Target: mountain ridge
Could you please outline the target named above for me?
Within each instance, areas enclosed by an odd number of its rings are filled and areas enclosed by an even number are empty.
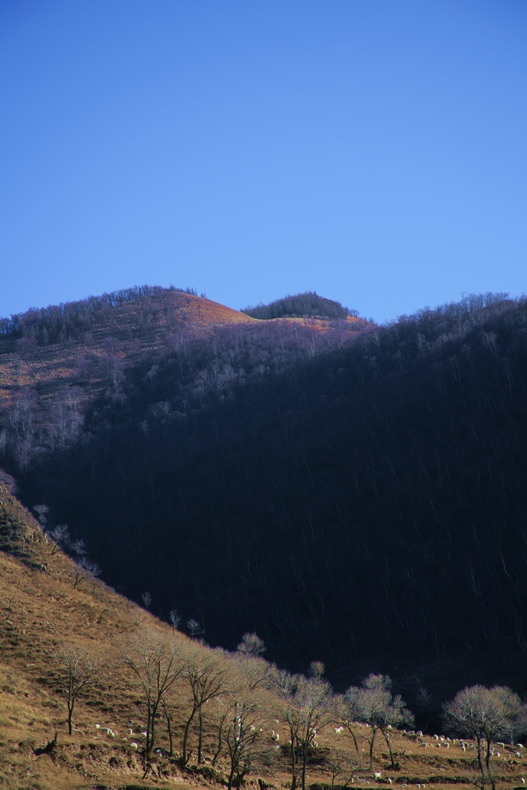
[[[218,335],[229,333],[240,334],[253,328],[256,333],[269,335],[265,343],[273,343],[272,336],[282,334],[284,325],[289,326],[288,353],[303,353],[309,344],[312,353],[317,346],[347,341],[369,325],[358,318],[336,322],[328,319],[302,318],[262,321],[187,291],[142,286],[84,300],[28,312],[0,322],[0,410],[4,410],[4,440],[16,435],[18,462],[26,465],[35,446],[53,447],[72,440],[77,433],[88,409],[107,390],[117,398],[128,369],[146,362],[151,369],[173,349],[187,348],[192,354],[196,345],[218,344]]]

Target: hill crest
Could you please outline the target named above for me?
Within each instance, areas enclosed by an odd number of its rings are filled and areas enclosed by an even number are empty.
[[[122,386],[130,370],[142,366],[153,372],[162,359],[174,353],[203,355],[204,349],[209,343],[217,349],[230,344],[229,354],[238,354],[237,349],[244,347],[246,359],[244,366],[265,347],[267,359],[274,356],[274,349],[278,350],[274,364],[283,354],[285,327],[289,327],[286,342],[288,356],[304,354],[352,339],[368,324],[355,318],[337,322],[329,319],[302,318],[262,321],[196,294],[173,289],[142,286],[76,302],[35,310],[0,321],[0,409],[4,430],[4,446],[15,439],[17,462],[25,466],[33,454],[41,448],[63,446],[77,434],[87,411],[97,398],[109,391],[114,399],[123,397]],[[239,374],[232,370],[231,360],[227,356],[221,362],[220,376],[232,382]],[[197,369],[194,377],[204,376],[206,382],[210,377]]]
[[[338,302],[321,296],[314,291],[310,291],[294,295],[290,295],[276,300],[266,305],[261,303],[257,306],[244,308],[243,312],[253,317],[261,320],[281,318],[303,318],[310,317],[327,320],[346,320],[350,318],[357,318],[358,314],[356,310],[350,310]]]

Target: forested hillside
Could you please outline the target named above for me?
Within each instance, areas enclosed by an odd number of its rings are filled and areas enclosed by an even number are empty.
[[[305,327],[284,326],[282,333],[268,334],[267,325],[221,329],[210,342],[173,348],[152,366],[144,361],[128,369],[117,394],[107,391],[90,410],[80,442],[31,461],[22,478],[25,502],[47,504],[56,522],[67,522],[75,536],[84,538],[106,579],[136,600],[147,590],[155,612],[166,617],[175,606],[184,618],[200,621],[209,643],[233,646],[241,633],[251,629],[264,636],[271,657],[294,668],[309,654],[327,662],[331,678],[344,684],[368,671],[384,671],[397,677],[424,713],[465,681],[524,682],[527,542],[525,535],[526,497],[527,303],[487,296],[402,318],[395,325],[369,331],[336,348],[314,347]]]

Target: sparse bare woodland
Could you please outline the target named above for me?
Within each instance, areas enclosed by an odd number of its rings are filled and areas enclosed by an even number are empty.
[[[496,790],[496,778],[492,769],[492,745],[499,739],[503,739],[512,744],[520,731],[525,731],[527,724],[527,708],[518,695],[508,688],[501,686],[490,688],[479,685],[465,688],[457,693],[454,699],[444,705],[444,718],[447,728],[454,732],[474,739],[477,747],[477,761],[481,779],[480,783],[482,790],[488,785],[494,790]]]
[[[156,734],[156,726],[161,709],[171,688],[182,674],[185,668],[185,661],[179,644],[174,638],[167,635],[161,635],[150,632],[146,627],[132,635],[122,643],[122,661],[135,677],[141,689],[146,713],[146,728],[145,753],[149,756],[155,744]]]
[[[392,680],[387,676],[371,674],[364,681],[361,687],[350,687],[344,697],[349,710],[349,719],[365,723],[370,728],[369,751],[370,769],[372,765],[374,744],[377,733],[380,732],[384,738],[388,747],[390,757],[391,767],[396,769],[391,743],[390,732],[393,727],[411,726],[413,722],[413,716],[406,706],[400,695],[394,695],[392,691]]]
[[[283,696],[283,717],[288,727],[290,744],[291,790],[295,790],[300,779],[301,790],[305,790],[308,761],[310,752],[318,746],[318,739],[323,731],[335,718],[335,710],[333,706],[332,692],[330,684],[318,677],[308,678],[299,675],[293,676],[283,672],[278,682]]]
[[[212,655],[207,656],[197,650],[189,650],[185,660],[182,675],[191,692],[191,706],[184,726],[181,753],[181,760],[183,767],[188,764],[190,757],[190,743],[191,727],[197,718],[197,734],[196,755],[198,764],[203,761],[203,726],[204,706],[211,701],[220,697],[228,691],[228,679],[226,671],[222,663]]]

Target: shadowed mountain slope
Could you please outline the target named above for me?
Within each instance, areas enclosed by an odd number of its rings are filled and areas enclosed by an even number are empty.
[[[128,371],[121,399],[100,399],[86,423],[89,440],[28,467],[24,485],[26,502],[47,501],[56,517],[85,539],[108,579],[137,600],[143,590],[152,592],[154,610],[165,617],[172,606],[203,623],[209,641],[233,646],[244,631],[255,630],[264,637],[273,658],[298,668],[308,654],[326,660],[334,679],[344,684],[372,669],[396,676],[423,706],[423,715],[462,684],[477,681],[523,683],[527,602],[525,518],[527,513],[526,422],[523,418],[527,392],[527,304],[482,299],[419,314],[358,337],[353,344],[321,353],[304,353],[291,364],[274,367],[264,362],[287,349],[287,342],[254,344],[256,327],[241,340],[228,332],[213,346],[174,349],[151,372],[140,365]]]
[[[262,660],[227,654],[196,644],[91,577],[76,585],[78,567],[66,557],[7,489],[0,483],[0,784],[8,790],[132,790],[159,787],[175,790],[226,786],[229,764],[225,745],[218,758],[219,732],[228,710],[234,718],[241,710],[231,703],[249,684],[250,696],[241,698],[258,712],[258,728],[246,783],[248,787],[288,788],[291,783],[286,701],[278,693],[280,675],[269,666],[262,675]],[[325,788],[344,786],[353,779],[355,787],[369,787],[373,781],[403,787],[428,783],[441,790],[455,786],[460,790],[470,790],[474,782],[475,744],[467,738],[463,742],[392,729],[389,746],[397,763],[390,769],[386,743],[378,737],[369,764],[369,728],[353,722],[344,728],[337,708],[329,707],[333,712],[328,724],[320,728],[308,754],[307,769],[309,786]],[[145,690],[126,662],[126,657],[141,655],[146,665],[159,654],[156,646],[171,646],[176,659],[226,674],[222,696],[207,703],[203,718],[203,763],[196,763],[197,721],[191,729],[192,757],[184,769],[179,758],[181,742],[192,701],[186,679],[182,674],[163,698],[172,713],[170,732],[162,715],[156,717],[157,749],[144,759]],[[91,662],[97,671],[75,701],[72,732],[68,735],[64,658],[71,655]],[[516,756],[519,747],[504,745],[491,761],[498,786],[517,786],[527,766],[523,753]],[[260,684],[262,677],[279,681],[273,690]],[[338,704],[328,688],[327,705]],[[174,743],[174,755],[170,754],[170,733]],[[148,688],[155,693],[155,682]]]

